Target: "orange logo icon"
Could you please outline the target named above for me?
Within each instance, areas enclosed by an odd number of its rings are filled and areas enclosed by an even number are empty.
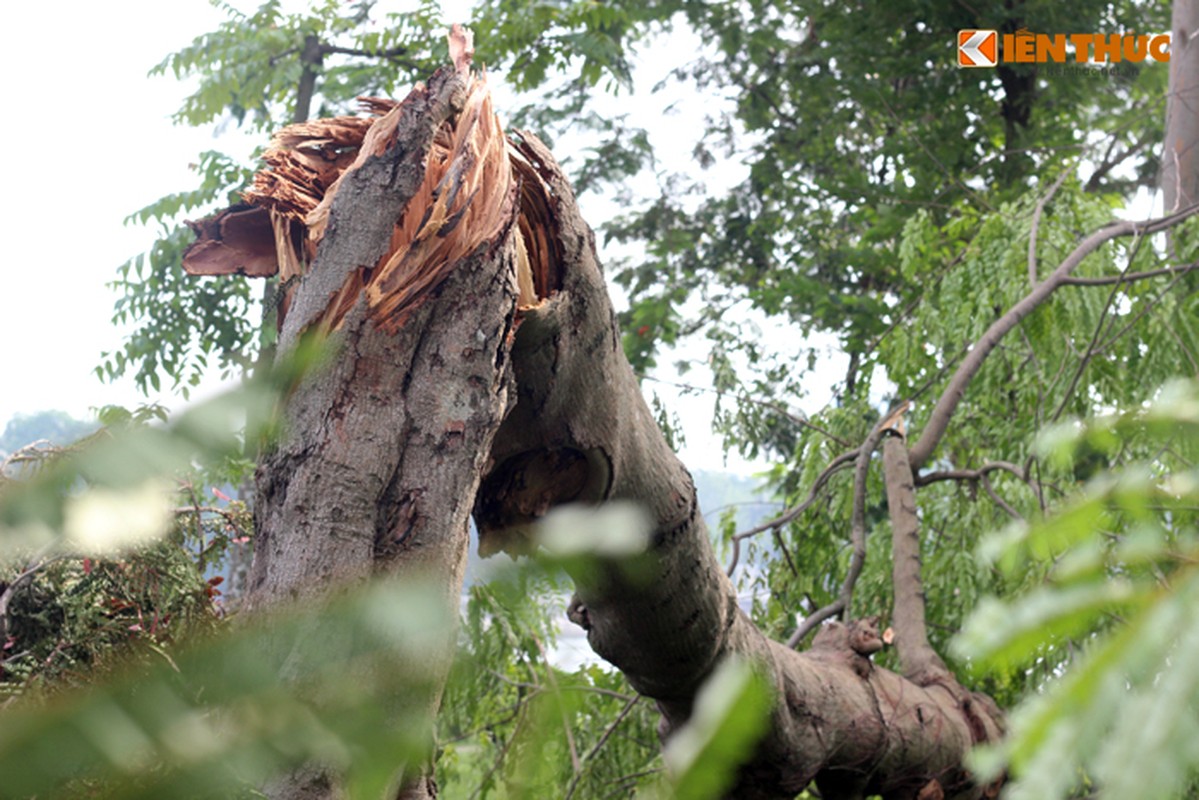
[[[998,35],[996,30],[967,29],[958,31],[957,43],[958,67],[995,67],[998,60]]]

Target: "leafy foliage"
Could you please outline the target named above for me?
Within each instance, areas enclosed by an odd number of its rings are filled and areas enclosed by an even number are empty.
[[[430,636],[445,637],[448,624],[435,593],[420,586],[374,586],[347,599],[333,599],[324,607],[293,610],[232,629],[220,623],[215,603],[221,578],[208,577],[230,539],[229,524],[248,525],[234,504],[220,511],[222,532],[214,536],[193,490],[184,489],[194,505],[176,517],[169,537],[157,540],[172,515],[159,516],[160,503],[176,499],[155,487],[162,476],[188,471],[201,464],[240,459],[244,419],[269,420],[280,387],[290,385],[315,356],[306,346],[271,374],[162,423],[154,409],[145,414],[106,410],[102,416],[112,424],[87,444],[45,459],[39,472],[0,486],[0,623],[4,624],[0,757],[4,796],[243,797],[280,769],[316,759],[343,769],[352,797],[377,796],[396,779],[397,758],[416,764],[424,750],[433,685],[425,654]]]
[[[15,588],[0,607],[6,633],[0,677],[0,767],[4,797],[252,797],[272,774],[316,760],[345,775],[349,797],[377,797],[398,779],[397,763],[418,764],[425,754],[437,668],[426,656],[452,624],[443,612],[444,587],[379,583],[343,592],[328,600],[230,626],[217,605],[221,579],[208,576],[225,548],[248,526],[244,509],[230,503],[214,522],[189,482],[183,485],[181,507],[165,538],[98,557],[71,547],[73,508],[100,492],[118,492],[121,503],[139,505],[137,491],[151,476],[241,456],[241,439],[231,434],[243,418],[266,419],[277,388],[294,382],[295,373],[286,371],[163,421],[159,410],[103,412],[110,426],[83,446],[46,459],[39,473],[6,482],[0,495],[0,563],[6,564],[0,589]],[[438,780],[452,794],[507,798],[556,796],[566,787],[568,797],[632,796],[640,789],[672,796],[709,797],[746,750],[746,737],[719,734],[726,729],[751,731],[764,696],[742,676],[725,675],[750,701],[712,709],[698,729],[705,757],[687,761],[669,781],[662,778],[653,709],[630,691],[621,674],[589,663],[570,670],[553,665],[558,622],[544,611],[565,597],[563,580],[527,564],[474,587],[466,607],[460,655],[445,694]],[[125,511],[100,523],[128,542]],[[577,567],[578,553],[562,556]]]
[[[633,302],[622,318],[625,348],[638,370],[654,366],[662,348],[700,333],[721,402],[716,424],[744,453],[780,459],[768,478],[789,508],[804,502],[829,463],[862,441],[890,397],[913,398],[912,430],[925,428],[935,398],[980,334],[1156,175],[1167,70],[1147,63],[1096,75],[1048,75],[1032,64],[959,71],[948,58],[957,29],[1154,30],[1167,28],[1166,5],[1130,2],[1011,3],[983,8],[910,2],[838,5],[816,2],[543,2],[492,0],[478,7],[478,57],[534,99],[513,118],[546,134],[586,133],[599,141],[575,163],[580,189],[658,168],[649,136],[625,116],[595,114],[593,91],[628,92],[636,53],[670,28],[693,30],[703,46],[673,74],[714,110],[692,153],[699,167],[744,161],[748,177],[725,193],[707,194],[697,174],[657,175],[660,197],[620,196],[626,214],[605,227],[606,239],[644,254],[623,264],[616,277]],[[1030,749],[1004,752],[1039,791],[1065,791],[1077,776],[1039,753],[1062,754],[1111,782],[1116,759],[1096,737],[1116,717],[1081,702],[1117,695],[1116,673],[1133,689],[1119,707],[1143,725],[1172,663],[1185,663],[1184,640],[1166,641],[1189,588],[1184,531],[1188,510],[1158,495],[1161,476],[1182,471],[1174,449],[1130,422],[1089,438],[1073,459],[1054,459],[1037,447],[1037,431],[1104,412],[1134,412],[1168,379],[1196,366],[1199,338],[1195,275],[1164,274],[1150,279],[1064,287],[1009,335],[974,379],[919,492],[929,629],[940,652],[985,595],[1028,597],[988,639],[999,668],[979,677],[984,689],[1006,705],[1068,673],[1066,696],[1029,711]],[[459,679],[448,689],[441,785],[486,797],[652,791],[644,773],[657,769],[648,713],[616,676],[593,666],[570,673],[546,663],[554,632],[533,599],[553,595],[552,584],[507,597],[498,589],[472,597]],[[426,2],[411,14],[379,17],[368,3],[322,3],[295,15],[270,1],[249,15],[227,6],[228,21],[155,70],[200,79],[178,118],[188,124],[234,123],[264,132],[301,115],[307,85],[321,114],[344,113],[357,93],[393,94],[444,59],[434,8]],[[158,245],[119,273],[117,320],[142,325],[97,371],[109,378],[133,370],[141,387],[192,385],[204,368],[245,371],[273,336],[250,317],[262,311],[247,282],[184,280],[176,265],[185,240],[177,219],[235,198],[249,171],[218,153],[198,160],[201,188],[160,200],[134,217],[161,226]],[[755,596],[755,618],[780,639],[805,615],[835,598],[849,562],[850,470],[834,473],[804,514],[768,542],[748,541],[741,586]],[[1101,279],[1190,263],[1196,256],[1193,230],[1181,232],[1174,252],[1144,237],[1113,241],[1084,261],[1076,275]],[[854,594],[854,611],[890,608],[889,532],[881,482],[872,470],[867,483],[867,562]],[[809,418],[790,407],[816,379],[829,336],[850,358],[831,407]],[[971,558],[984,532],[1065,509],[1011,547],[993,564]],[[1123,506],[1140,491],[1154,498],[1147,513],[1172,539],[1145,539],[1136,553],[1112,543],[1147,524]],[[1175,759],[1144,785],[1167,793],[1187,780],[1188,755],[1168,750]],[[1109,538],[1071,573],[1049,553],[1085,551],[1097,525]],[[1150,464],[1140,483],[1087,484],[1091,477],[1134,464]],[[1179,742],[1189,741],[1183,722],[1167,719]],[[1036,231],[1035,266],[1029,278],[1029,242]],[[313,43],[327,50],[320,60],[304,57]],[[1137,624],[1116,629],[1115,610]],[[1059,713],[1079,724],[1060,729]],[[1077,662],[1079,648],[1100,654]]]
[[[59,557],[5,570],[0,586],[14,585],[17,575],[29,569],[35,573],[15,588],[5,610],[5,632],[0,693],[6,699],[39,692],[57,693],[70,686],[85,686],[136,652],[143,663],[164,657],[166,646],[212,627],[218,619],[213,601],[219,579],[207,579],[176,528],[168,537],[123,558]]]
[[[438,760],[439,784],[448,795],[505,798],[631,796],[658,768],[654,711],[630,690],[622,675],[590,663],[569,671],[553,664],[557,621],[545,613],[547,608],[561,608],[565,601],[564,589],[544,573],[519,569],[506,576],[472,587],[463,625],[461,648],[438,721],[443,748]]]
[[[926,282],[936,281],[940,263],[925,260],[918,269],[897,270],[896,246],[912,213],[924,212],[940,227],[964,208],[985,213],[1025,192],[1034,176],[1050,174],[1100,144],[1087,190],[1122,190],[1152,182],[1157,169],[1150,147],[1160,141],[1166,70],[1134,64],[1107,82],[1081,75],[1048,80],[1031,65],[1002,65],[996,70],[959,70],[949,56],[956,31],[965,28],[1060,30],[1155,30],[1169,27],[1164,4],[1081,2],[1065,4],[1019,3],[982,8],[902,2],[879,7],[790,0],[786,2],[686,3],[686,20],[708,46],[674,75],[702,96],[730,96],[734,108],[713,116],[695,150],[699,166],[712,166],[723,156],[746,162],[749,176],[725,195],[711,197],[691,211],[686,187],[699,183],[694,175],[663,182],[664,192],[607,229],[609,237],[646,243],[646,258],[617,277],[635,298],[626,324],[629,329],[650,320],[672,321],[653,333],[666,343],[687,318],[682,301],[694,295],[743,297],[764,314],[783,318],[804,334],[823,331],[835,334],[852,361],[843,389],[851,395],[871,369],[861,361],[902,309],[917,301]],[[786,391],[801,390],[805,369],[794,370],[795,354],[781,355],[794,369]],[[719,327],[720,314],[699,321]]]
[[[1148,239],[1116,239],[1083,261],[1074,273],[1082,278],[1108,277],[1104,285],[1065,285],[1021,322],[973,379],[954,416],[953,425],[917,493],[921,524],[927,621],[933,645],[942,653],[971,610],[985,597],[1030,591],[1045,579],[1048,565],[1034,561],[1017,570],[996,571],[978,563],[971,556],[983,535],[1008,524],[1013,517],[1032,519],[1073,500],[1087,479],[1097,473],[1160,457],[1161,440],[1125,434],[1065,461],[1046,458],[1037,445],[1040,430],[1111,409],[1134,411],[1153,395],[1155,386],[1184,370],[1186,354],[1199,352],[1192,323],[1196,297],[1180,288],[1190,277],[1182,272],[1120,283],[1114,277],[1192,261],[1193,222],[1181,229],[1176,259],[1165,259],[1159,242]],[[869,361],[879,364],[869,384],[881,384],[889,395],[915,399],[908,423],[917,433],[926,426],[936,398],[967,351],[993,322],[1030,292],[1028,248],[1035,210],[1046,194],[1039,189],[978,215],[967,208],[941,226],[923,212],[909,218],[899,245],[902,270],[934,260],[944,265],[940,278],[923,286],[921,300],[875,346]],[[833,473],[804,513],[770,542],[749,544],[743,587],[754,593],[756,617],[777,637],[786,638],[800,618],[836,600],[849,565],[846,526],[852,514],[852,460]],[[772,472],[787,508],[802,504],[829,465],[863,439],[879,418],[871,404],[848,398],[808,420],[773,416],[793,438],[793,456]],[[1111,202],[1067,178],[1037,216],[1038,278],[1043,279],[1074,248],[1080,237],[1110,220]],[[890,527],[881,477],[872,469],[866,484],[867,559],[854,593],[854,614],[879,613],[891,609]],[[1063,669],[1070,651],[1055,648],[1019,671],[978,675],[978,686],[1006,706]],[[772,409],[759,407],[758,419],[769,419]],[[879,662],[894,666],[893,656],[883,653]]]
[[[206,499],[193,487],[203,479],[196,472],[228,477],[242,470],[243,427],[247,411],[257,420],[269,420],[279,387],[294,380],[298,366],[309,354],[305,348],[277,372],[168,420],[160,406],[129,411],[109,406],[99,413],[105,428],[69,448],[18,450],[4,465],[20,460],[21,470],[0,469],[0,632],[3,643],[0,688],[6,699],[57,691],[94,679],[131,652],[141,653],[140,663],[168,658],[164,647],[216,625],[225,555],[246,543],[250,525],[244,504],[232,502],[217,489]],[[180,485],[172,486],[167,476],[190,476]],[[244,436],[265,435],[269,429],[246,430]]]
[[[1130,441],[1146,441],[1156,446],[1156,456],[1092,479],[1076,499],[1043,521],[1017,527],[984,541],[985,561],[1012,577],[1030,569],[1048,575],[1048,582],[1009,601],[991,599],[980,605],[955,645],[981,667],[1011,675],[1063,651],[1070,666],[1047,679],[1043,693],[1026,698],[1012,713],[1012,734],[999,749],[978,755],[978,764],[989,772],[1009,763],[1017,778],[1007,796],[1014,798],[1067,798],[1081,780],[1098,787],[1100,797],[1174,798],[1199,775],[1199,761],[1192,747],[1199,687],[1192,664],[1199,655],[1199,630],[1193,613],[1199,594],[1195,564],[1199,546],[1199,477],[1193,468],[1199,449],[1199,386],[1175,383],[1149,410],[1106,418],[1055,442],[1049,457],[1069,465],[1083,449],[1111,454]]]
[[[766,731],[771,704],[770,689],[763,676],[757,675],[751,665],[726,662],[713,673],[697,698],[695,713],[684,728],[671,739],[663,756],[674,772],[677,797],[681,800],[705,800],[722,797],[731,788],[735,768],[752,754],[754,746]]]
[[[316,759],[347,771],[350,798],[378,797],[395,779],[396,764],[415,759],[423,750],[422,731],[428,728],[424,705],[432,689],[421,666],[421,650],[447,626],[432,593],[423,587],[378,586],[326,607],[259,620],[255,625],[223,632],[218,640],[201,638],[135,671],[60,697],[50,706],[7,709],[0,735],[0,774],[6,775],[6,797],[42,796],[67,789],[86,797],[99,786],[108,797],[146,798],[242,796],[282,768]]]

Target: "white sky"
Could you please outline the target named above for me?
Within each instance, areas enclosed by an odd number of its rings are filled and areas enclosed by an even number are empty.
[[[6,77],[6,122],[0,133],[6,160],[6,221],[9,261],[0,289],[0,428],[15,414],[58,408],[80,418],[90,417],[90,409],[110,402],[130,406],[146,401],[127,380],[105,385],[93,373],[102,352],[119,349],[124,334],[110,323],[115,294],[106,287],[118,265],[150,246],[154,230],[123,226],[124,216],[168,193],[193,188],[195,180],[187,165],[206,148],[243,151],[208,131],[172,126],[169,117],[186,94],[186,87],[169,77],[148,79],[146,72],[166,55],[219,24],[222,16],[204,0],[119,0],[110,4],[67,0],[54,6],[55,14],[48,20],[43,8],[16,2],[6,12],[7,41],[0,51],[0,67]],[[678,407],[689,443],[683,459],[694,468],[722,468],[719,443],[709,434],[710,398],[672,399],[669,387],[651,383],[650,388]],[[662,121],[663,135],[677,138],[679,130],[698,131],[706,103],[695,102],[688,116],[662,117],[663,98],[645,113]],[[184,405],[181,397],[152,398],[173,409]],[[760,466],[733,459],[727,465],[742,472]],[[466,2],[457,1],[449,15],[461,20]],[[665,64],[642,83],[647,86],[666,74]],[[628,110],[628,97],[613,101],[613,107]],[[692,373],[688,381],[707,386],[704,376]],[[673,153],[685,159],[693,140]],[[217,386],[215,379],[200,390],[201,395]]]
[[[213,143],[209,132],[172,126],[168,117],[185,95],[184,87],[170,79],[147,79],[146,72],[163,57],[217,23],[218,13],[202,0],[166,3],[149,0],[120,0],[111,4],[67,0],[53,6],[53,15],[34,3],[15,3],[6,9],[6,43],[0,50],[0,72],[5,75],[5,123],[0,131],[5,158],[8,258],[0,294],[0,428],[15,413],[58,408],[85,419],[91,407],[111,403],[131,405],[141,401],[129,382],[105,386],[92,373],[102,351],[118,349],[122,334],[110,324],[115,296],[104,284],[115,277],[117,266],[149,245],[154,232],[122,225],[124,216],[166,194],[195,185],[187,164]]]

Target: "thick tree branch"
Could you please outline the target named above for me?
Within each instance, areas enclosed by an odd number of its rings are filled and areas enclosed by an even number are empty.
[[[1089,235],[1071,252],[1051,274],[991,325],[963,360],[939,398],[920,437],[910,450],[910,457],[913,468],[918,469],[926,464],[948,428],[949,423],[971,380],[1004,336],[1047,299],[1082,262],[1085,258],[1105,243],[1115,238],[1132,235],[1142,236],[1166,230],[1199,212],[1199,204],[1161,218],[1139,222],[1131,221],[1112,223]]]
[[[922,687],[871,664],[843,625],[826,626],[811,649],[802,654],[766,638],[737,606],[735,590],[716,561],[689,475],[666,446],[624,357],[588,229],[579,216],[569,186],[541,144],[526,136],[520,150],[548,187],[551,238],[556,241],[562,288],[537,307],[523,312],[512,353],[518,398],[491,447],[491,468],[481,486],[475,510],[482,548],[524,549],[533,522],[558,503],[624,500],[640,504],[653,520],[648,562],[631,572],[612,559],[575,574],[576,590],[569,617],[585,629],[593,650],[623,671],[634,689],[657,702],[666,735],[690,718],[697,691],[719,662],[734,656],[758,664],[776,690],[770,728],[728,796],[744,800],[790,800],[815,778],[825,797],[853,797],[877,792],[890,800],[911,797],[935,779],[947,797],[974,798],[981,793],[962,768],[962,756],[973,743],[999,736],[1001,716],[991,703],[951,682]],[[860,486],[881,432],[876,429],[862,448],[838,461],[854,460]],[[865,531],[864,506],[858,505],[857,528]]]
[[[935,679],[943,679],[950,674],[945,664],[929,643],[926,630],[919,527],[912,470],[908,458],[907,448],[901,436],[889,434],[883,443],[883,472],[892,531],[892,541],[894,609],[892,623],[896,635],[895,641],[904,676],[920,685],[927,685]]]
[[[1172,6],[1171,33],[1173,45],[1169,69],[1169,93],[1167,97],[1165,139],[1163,148],[1160,187],[1163,193],[1163,206],[1165,211],[1172,212],[1199,202],[1199,44],[1199,2],[1174,2]]]

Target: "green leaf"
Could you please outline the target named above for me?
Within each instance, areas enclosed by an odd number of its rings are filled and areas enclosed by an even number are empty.
[[[663,758],[672,775],[672,783],[678,800],[705,800],[722,797],[733,784],[737,768],[750,757],[757,742],[766,733],[772,701],[768,684],[750,665],[729,660],[718,666],[698,694],[693,714],[685,726],[671,736],[663,752]]]
[[[426,754],[432,727],[428,715],[438,668],[429,669],[428,651],[443,642],[450,625],[437,587],[380,583],[319,607],[281,612],[194,643],[147,667],[99,683],[86,690],[64,693],[45,707],[18,704],[0,712],[0,766],[6,797],[51,796],[76,781],[101,781],[109,788],[105,796],[122,798],[225,797],[260,783],[280,770],[314,759],[348,774],[355,790],[373,790],[395,778],[396,764],[414,763]]]

